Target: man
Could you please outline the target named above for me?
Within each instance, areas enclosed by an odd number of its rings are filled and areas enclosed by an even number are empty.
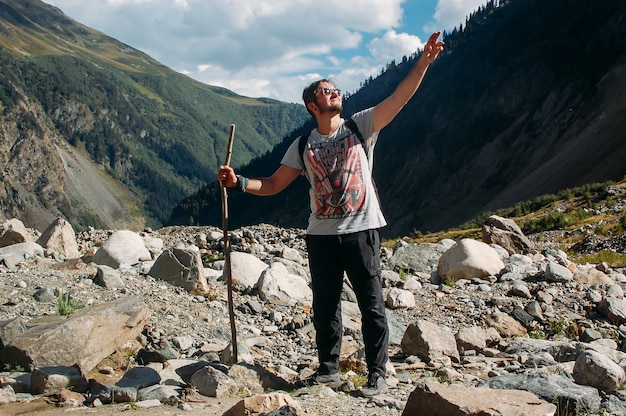
[[[303,90],[303,101],[308,111],[317,120],[317,126],[303,143],[298,139],[294,141],[285,154],[279,168],[269,177],[250,179],[237,175],[229,166],[220,166],[218,177],[228,188],[261,196],[273,195],[282,191],[301,173],[311,182],[310,199],[311,212],[306,239],[313,294],[313,321],[316,332],[319,365],[316,375],[309,380],[318,383],[340,383],[339,366],[342,332],[340,296],[345,271],[355,292],[362,316],[362,330],[369,374],[367,384],[360,390],[363,396],[370,397],[381,393],[386,387],[385,377],[388,358],[388,332],[380,275],[380,242],[377,230],[386,225],[372,179],[372,164],[373,150],[380,130],[391,122],[417,90],[429,66],[443,49],[443,42],[437,41],[440,32],[431,35],[419,60],[391,95],[374,107],[358,112],[351,117],[352,125],[341,117],[342,101],[340,92],[333,83],[325,79],[313,83]]]

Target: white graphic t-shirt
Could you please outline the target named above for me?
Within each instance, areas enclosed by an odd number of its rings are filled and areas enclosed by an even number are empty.
[[[317,235],[330,235],[343,234],[383,227],[386,223],[380,207],[372,179],[372,165],[373,149],[379,134],[372,131],[372,123],[373,107],[354,114],[352,117],[364,139],[364,144],[345,124],[345,119],[335,132],[327,136],[319,134],[316,128],[311,132],[303,155],[299,155],[299,137],[290,146],[281,163],[294,168],[301,169],[311,184],[310,195],[311,212],[307,233]]]

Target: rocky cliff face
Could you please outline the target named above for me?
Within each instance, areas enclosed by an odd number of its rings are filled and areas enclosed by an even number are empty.
[[[138,212],[137,203],[125,186],[117,182],[85,157],[79,149],[72,148],[49,127],[53,124],[37,103],[33,103],[20,91],[15,89],[20,98],[17,106],[0,118],[0,165],[4,167],[0,175],[0,199],[3,205],[0,215],[21,217],[31,227],[44,228],[57,217],[64,217],[76,224],[79,229],[87,225],[103,225],[114,228],[143,226],[142,218],[132,218],[128,211]]]

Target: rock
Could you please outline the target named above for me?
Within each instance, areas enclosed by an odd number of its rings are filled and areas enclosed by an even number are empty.
[[[31,242],[32,238],[22,222],[18,219],[14,218],[3,222],[0,226],[0,248],[20,243]]]
[[[557,409],[555,405],[542,400],[530,392],[518,390],[498,390],[484,387],[478,388],[472,388],[454,384],[448,385],[433,382],[429,382],[418,386],[411,394],[401,416],[425,415],[434,416],[470,416],[474,415],[495,416],[505,415],[510,416],[553,416]]]
[[[625,380],[625,376],[623,368],[605,356],[595,351],[587,350],[580,354],[576,360],[573,372],[574,381],[578,384],[595,387],[606,392],[612,392],[620,388]]]
[[[18,317],[6,320],[0,322],[0,351],[12,340],[27,330],[26,324],[21,317]]]
[[[391,309],[412,308],[416,305],[414,296],[412,292],[410,291],[397,288],[392,288],[387,294],[386,301],[386,305]]]
[[[265,301],[273,304],[282,305],[288,305],[292,306],[296,304],[311,305],[312,301],[312,291],[305,280],[299,276],[288,273],[286,266],[278,262],[274,262],[262,272],[257,284],[257,288],[260,298]]]
[[[267,264],[253,255],[247,253],[235,252],[230,253],[231,259],[231,275],[233,283],[233,288],[241,292],[247,292],[255,288],[262,273],[268,266]]]
[[[53,367],[44,367],[36,368],[32,371],[31,380],[32,385],[31,388],[33,394],[43,394],[48,395],[61,392],[65,389],[78,392],[87,392],[88,388],[88,382],[78,366],[64,367],[66,366],[55,366]]]
[[[133,265],[141,261],[146,261],[151,260],[151,255],[146,247],[143,239],[136,233],[129,230],[120,230],[112,234],[96,252],[93,257],[92,261],[97,264],[109,266],[116,269],[123,265]]]
[[[598,309],[604,316],[610,320],[621,324],[626,322],[626,300],[616,298],[612,297],[608,297],[601,300],[598,305]]]
[[[125,286],[120,274],[117,270],[105,265],[101,265],[96,268],[96,276],[93,282],[107,289],[123,289]]]
[[[553,375],[541,373],[528,373],[524,374],[510,374],[492,377],[480,384],[479,387],[487,386],[491,388],[509,390],[514,389],[527,391],[550,403],[556,404],[559,409],[567,409],[568,414],[593,413],[598,413],[601,407],[601,399],[597,389],[591,387],[578,385],[569,378],[561,375]]]
[[[17,401],[17,397],[15,392],[12,386],[8,385],[0,387],[0,405],[2,405],[10,403]]]
[[[602,285],[611,285],[615,284],[615,281],[605,273],[595,268],[589,267],[579,267],[573,275],[573,280],[579,283],[585,284],[589,286]]]
[[[162,381],[157,371],[149,367],[133,367],[127,371],[124,375],[115,385],[122,388],[132,388],[139,390],[158,384]]]
[[[0,248],[0,261],[6,257],[13,257],[15,263],[18,263],[25,259],[36,257],[44,257],[44,251],[42,247],[38,244],[31,241],[29,242],[18,243],[7,246]]]
[[[565,283],[573,280],[573,273],[568,269],[564,266],[553,262],[549,262],[545,272],[545,279],[550,282],[561,283]]]
[[[209,287],[205,275],[204,268],[200,254],[193,250],[173,248],[164,251],[157,259],[148,273],[152,277],[166,281],[176,286],[183,288],[192,294],[203,295],[209,293]]]
[[[572,381],[577,358],[593,350],[605,360],[604,368],[626,367],[626,343],[621,338],[626,332],[626,325],[604,316],[601,306],[615,314],[613,301],[623,300],[624,269],[613,265],[575,265],[563,251],[548,246],[549,241],[537,239],[547,249],[511,255],[495,243],[490,246],[505,266],[501,272],[483,278],[461,279],[454,285],[441,285],[437,271],[399,272],[389,248],[383,250],[381,275],[390,330],[389,351],[393,358],[387,364],[388,393],[368,400],[353,396],[353,372],[366,372],[360,314],[353,292],[345,282],[342,303],[343,336],[340,354],[343,384],[338,392],[324,386],[294,390],[294,382],[316,371],[317,361],[311,305],[287,302],[270,303],[262,297],[261,273],[270,281],[280,274],[295,275],[308,282],[303,230],[286,230],[265,224],[232,233],[234,262],[243,259],[259,266],[258,274],[251,268],[240,276],[250,282],[240,286],[233,299],[239,339],[237,364],[233,357],[225,282],[220,279],[222,241],[208,237],[215,233],[208,227],[169,227],[156,231],[146,229],[140,233],[146,247],[155,239],[167,246],[200,255],[205,275],[210,276],[211,292],[196,296],[181,288],[166,284],[148,274],[156,262],[156,248],[150,251],[153,258],[115,269],[105,265],[84,267],[84,263],[25,256],[0,262],[0,339],[7,347],[24,333],[45,325],[59,325],[73,317],[58,316],[56,301],[61,290],[83,305],[99,305],[139,294],[153,312],[138,334],[97,365],[98,379],[121,380],[114,385],[90,380],[89,392],[63,398],[66,389],[46,397],[50,404],[75,406],[83,396],[94,409],[104,403],[133,402],[157,407],[153,412],[203,411],[204,393],[222,396],[210,406],[225,406],[245,396],[260,395],[269,390],[286,392],[310,414],[360,413],[364,416],[400,414],[405,406],[404,399],[417,383],[442,378],[479,394],[486,387],[502,389],[506,398],[509,390],[525,390],[569,413],[625,414],[620,391],[599,392],[597,387],[579,385]],[[31,373],[18,372],[0,373],[0,399],[23,401],[32,400]],[[577,274],[593,269],[612,278],[615,286],[594,272],[588,273],[594,278],[559,282],[543,279],[550,262]],[[406,345],[412,331],[405,322],[416,322],[425,315],[438,330],[418,334],[424,352],[418,355]],[[76,235],[81,252],[90,252],[113,231],[88,229]],[[105,290],[98,271],[120,276],[125,286],[119,290]],[[83,344],[81,333],[63,338],[67,355]],[[267,415],[294,415],[298,411],[286,404],[261,413]],[[533,339],[516,319],[547,337],[560,337],[558,341]],[[398,294],[408,289],[416,307],[400,307]],[[458,243],[444,239],[423,251],[450,249]],[[594,383],[609,380],[615,386],[620,377],[599,375]],[[403,252],[405,264],[418,264],[425,259],[409,259],[410,250]],[[451,402],[471,405],[471,400],[459,393]],[[115,319],[103,313],[93,328]],[[21,371],[19,362],[1,362],[7,368]],[[441,339],[455,352],[442,353]],[[576,328],[579,341],[566,340]],[[0,352],[0,361],[6,357],[6,348]],[[107,329],[114,335],[118,329]]]
[[[205,366],[194,373],[190,380],[191,384],[196,387],[197,391],[201,394],[206,396],[220,398],[235,395],[238,391],[238,387],[234,380],[221,371],[209,366]]]
[[[518,253],[523,254],[530,252],[534,248],[534,244],[525,236],[515,221],[495,215],[491,215],[484,223],[482,229],[483,242],[487,244],[496,244],[504,248],[510,254]]]
[[[444,281],[448,279],[455,281],[462,279],[466,279],[470,280],[475,277],[484,278],[499,273],[505,266],[495,250],[490,247],[486,244],[472,239],[465,238],[441,255],[437,267],[437,271]]]
[[[455,362],[460,362],[460,357],[458,352],[454,334],[448,328],[436,325],[430,322],[423,320],[419,320],[415,323],[409,325],[401,342],[401,348],[404,353],[410,355],[416,355],[427,363],[440,361],[444,357],[449,357]]]
[[[502,337],[509,338],[513,338],[527,334],[527,329],[523,326],[514,318],[504,313],[498,311],[490,315],[485,317],[486,324],[494,328]]]
[[[250,397],[242,400],[222,415],[225,416],[236,416],[259,415],[263,415],[285,406],[287,406],[296,411],[296,415],[303,415],[301,405],[288,395],[284,393],[272,393]],[[287,413],[287,415],[294,413]]]
[[[62,259],[70,259],[79,258],[80,254],[76,240],[74,229],[69,222],[61,218],[57,218],[54,222],[50,224],[46,230],[42,234],[36,242],[43,247],[47,256],[57,255]]]
[[[501,339],[500,335],[492,328],[487,329],[475,326],[462,328],[455,334],[456,345],[461,353],[466,350],[471,350],[482,351],[489,346],[500,341]]]
[[[32,371],[34,368],[79,365],[83,373],[87,373],[106,357],[114,352],[128,341],[138,336],[143,329],[151,311],[137,297],[124,297],[117,301],[100,304],[79,310],[67,318],[33,327],[15,338],[2,350],[3,362],[21,366]]]
[[[410,272],[417,273],[422,272],[430,274],[431,272],[436,271],[439,258],[447,249],[446,245],[429,243],[421,243],[419,244],[412,244],[404,245],[396,249],[388,263],[390,268],[397,271],[402,270],[406,272]]]
[[[268,390],[279,390],[288,391],[293,389],[293,384],[287,381],[278,375],[273,373],[262,367],[257,365],[251,365],[243,363],[231,365],[228,371],[228,376],[232,378],[237,384],[239,388],[247,391],[251,394],[258,394]]]

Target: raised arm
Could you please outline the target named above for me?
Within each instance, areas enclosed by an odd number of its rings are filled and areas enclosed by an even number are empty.
[[[301,172],[301,170],[281,164],[279,168],[269,177],[259,178],[250,178],[244,192],[260,196],[267,196],[277,194],[286,188]],[[218,180],[225,181],[226,188],[231,188],[236,187],[239,179],[232,168],[229,166],[220,166],[218,173]]]
[[[430,37],[419,60],[414,66],[409,73],[396,88],[393,93],[379,104],[375,106],[373,116],[373,127],[374,131],[379,131],[392,121],[393,119],[416,92],[420,85],[429,66],[443,49],[444,43],[437,40],[441,32],[435,32]]]

